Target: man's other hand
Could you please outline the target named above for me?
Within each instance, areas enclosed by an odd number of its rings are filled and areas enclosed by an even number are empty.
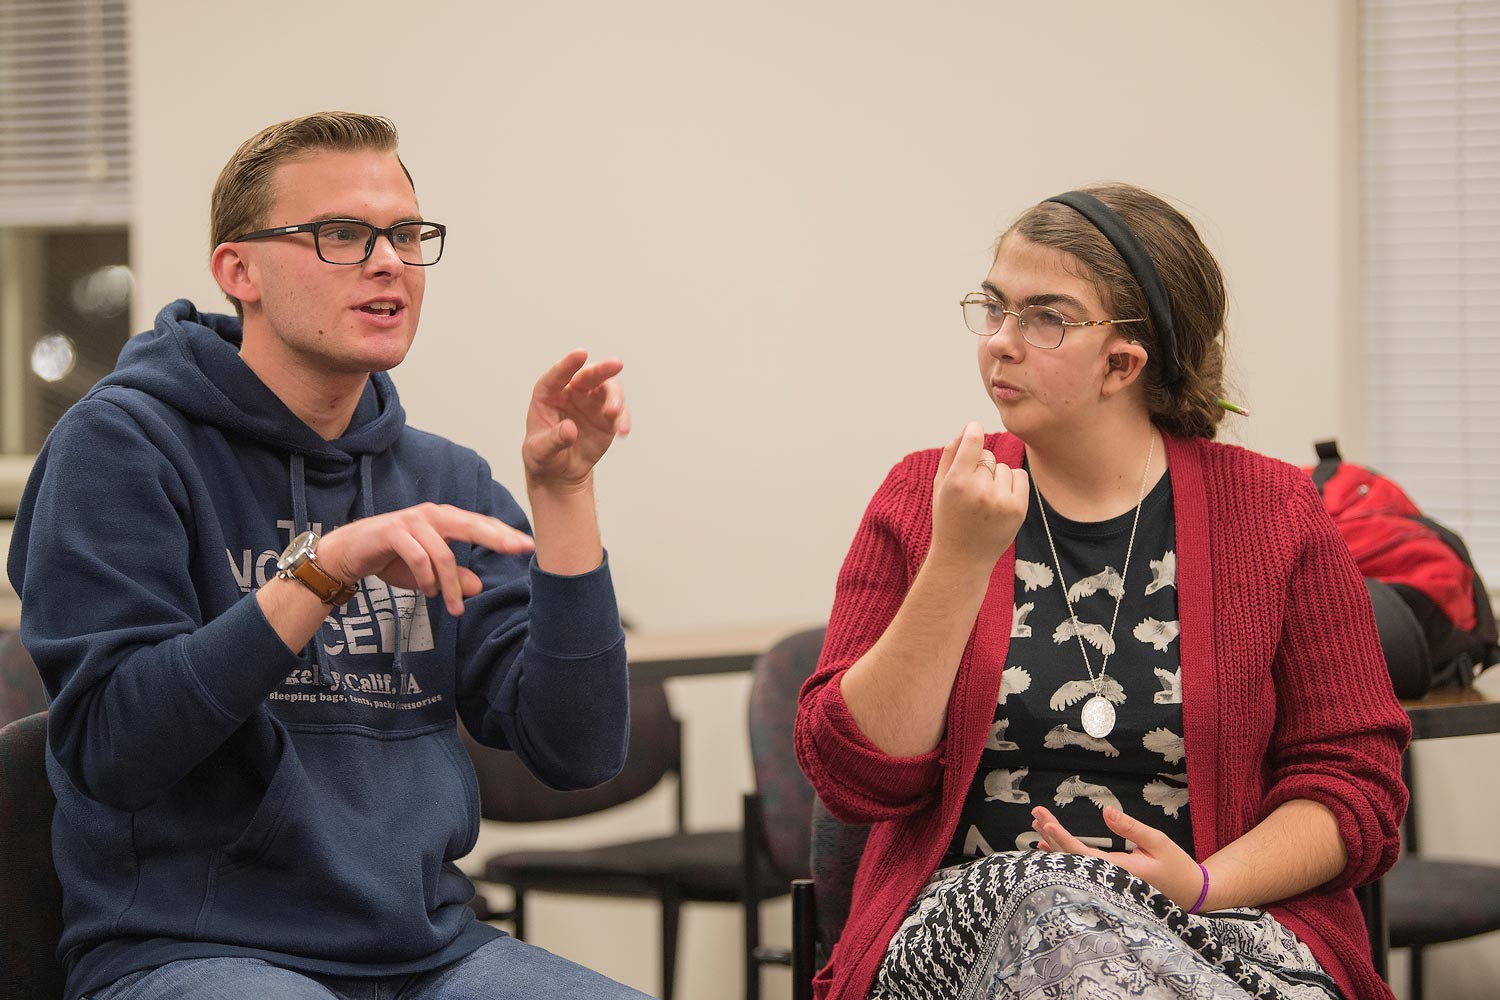
[[[320,541],[315,555],[319,565],[338,580],[352,582],[372,574],[395,586],[421,590],[428,598],[441,594],[448,611],[455,616],[463,614],[463,599],[478,594],[483,587],[479,577],[469,569],[458,565],[449,541],[467,542],[501,553],[522,554],[534,550],[533,538],[497,519],[449,505],[425,504],[353,521],[329,533]]]

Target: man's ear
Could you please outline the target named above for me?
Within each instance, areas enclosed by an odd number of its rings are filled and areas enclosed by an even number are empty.
[[[1102,390],[1105,395],[1112,395],[1124,390],[1134,383],[1143,373],[1149,354],[1142,345],[1134,341],[1119,337],[1109,345],[1106,361],[1106,369]]]
[[[226,294],[243,303],[258,301],[260,297],[258,285],[258,270],[251,259],[243,254],[239,245],[231,243],[220,243],[211,254],[211,272],[218,285]]]

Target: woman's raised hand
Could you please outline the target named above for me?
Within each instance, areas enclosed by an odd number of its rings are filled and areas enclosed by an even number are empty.
[[[579,348],[566,355],[545,372],[537,382],[527,414],[522,456],[528,486],[573,492],[590,479],[594,467],[616,438],[630,433],[631,421],[618,376],[624,365],[617,358],[587,365],[588,352]]]
[[[983,446],[983,430],[977,422],[969,422],[958,437],[944,448],[934,482],[932,551],[935,555],[964,562],[987,572],[1013,542],[1025,516],[1029,500],[1029,478],[1026,472],[997,463],[995,456]]]

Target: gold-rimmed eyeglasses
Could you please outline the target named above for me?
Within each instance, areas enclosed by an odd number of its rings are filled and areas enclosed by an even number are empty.
[[[1124,323],[1144,322],[1139,318],[1127,318],[1089,321],[1072,321],[1056,310],[1044,305],[1029,305],[1017,311],[1006,309],[998,300],[983,292],[971,292],[960,300],[965,324],[970,331],[981,337],[989,337],[999,332],[1007,315],[1016,317],[1022,337],[1029,344],[1040,349],[1051,350],[1060,346],[1068,328],[1102,326]]]

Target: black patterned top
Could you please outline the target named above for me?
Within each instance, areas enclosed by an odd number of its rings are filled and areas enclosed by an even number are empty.
[[[1096,739],[1083,732],[1081,709],[1094,693],[1057,575],[1035,496],[1016,540],[1016,591],[1012,633],[993,724],[943,865],[952,865],[980,855],[1037,846],[1030,809],[1041,804],[1051,809],[1066,829],[1090,845],[1117,851],[1131,848],[1105,825],[1101,811],[1108,804],[1164,832],[1191,853],[1193,849],[1182,724],[1173,507],[1169,474],[1164,476],[1144,499],[1101,692],[1116,708],[1116,725],[1106,737]],[[1095,677],[1111,644],[1109,633],[1135,509],[1107,521],[1087,523],[1069,520],[1048,506],[1047,517]]]

